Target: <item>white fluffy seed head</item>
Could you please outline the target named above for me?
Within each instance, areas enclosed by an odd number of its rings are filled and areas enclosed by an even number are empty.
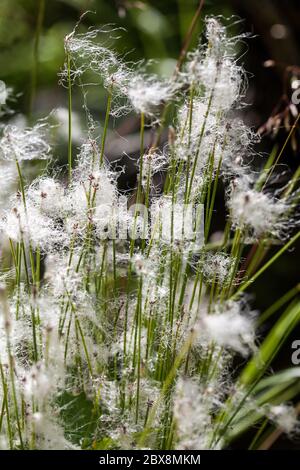
[[[244,356],[247,356],[249,352],[255,350],[255,334],[254,313],[250,311],[247,305],[241,301],[228,301],[221,305],[216,304],[212,312],[205,315],[199,322],[196,327],[198,334],[198,338],[199,342],[213,341],[218,345],[229,349],[239,353]]]
[[[219,154],[219,149],[214,148],[217,141],[217,137],[223,133],[222,127],[213,113],[210,113],[206,102],[199,98],[193,99],[193,107],[192,110],[188,101],[179,108],[177,120],[178,124],[178,129],[175,142],[176,158],[185,161],[189,159],[192,163],[197,160],[196,174],[203,173],[206,168],[212,151]],[[215,158],[215,163],[217,164],[218,158]]]
[[[38,403],[42,403],[48,396],[53,386],[53,379],[47,371],[43,363],[38,363],[33,366],[23,378],[23,382],[24,394],[27,399],[35,399]]]
[[[272,421],[281,429],[287,434],[291,434],[299,430],[300,426],[299,420],[295,408],[291,405],[283,404],[270,407],[269,416]]]
[[[54,418],[56,417],[48,413],[36,412],[30,417],[32,422],[34,431],[36,434],[36,448],[39,450],[79,450],[79,448],[67,440],[65,436],[65,432],[64,427]]]
[[[213,431],[212,420],[212,414],[218,405],[218,391],[214,383],[203,386],[192,379],[188,378],[183,379],[181,378],[177,381],[174,402],[174,416],[176,423],[178,443],[177,448],[181,450],[192,450],[207,449],[211,443],[212,431]]]
[[[65,220],[67,232],[71,234],[75,231],[83,236],[88,226],[92,227],[98,236],[104,238],[113,231],[116,224],[116,218],[118,214],[116,209],[117,203],[117,191],[116,182],[112,177],[111,173],[103,169],[91,171],[87,176],[83,173],[78,181],[75,180],[68,189],[64,203],[64,207],[67,215]]]
[[[233,223],[236,227],[249,229],[251,235],[258,237],[262,235],[271,235],[277,238],[285,232],[289,225],[288,220],[290,216],[289,211],[291,208],[285,199],[277,199],[261,191],[257,191],[249,186],[249,180],[245,178],[241,178],[234,181],[233,187],[229,196],[228,205]]]
[[[80,272],[76,272],[76,264],[70,264],[68,254],[64,255],[59,254],[58,252],[47,257],[46,263],[46,267],[45,278],[52,288],[54,296],[54,298],[63,298],[66,294],[70,299],[74,295],[81,293],[81,286],[83,278],[82,274]],[[76,254],[74,254],[75,261],[76,263]]]
[[[0,213],[5,208],[10,197],[16,189],[17,180],[18,176],[16,166],[13,162],[4,161],[0,160]]]
[[[260,140],[259,136],[240,119],[239,118],[225,119],[221,148],[222,158],[222,164],[221,173],[224,178],[240,177],[249,174],[250,171],[249,164],[254,153],[253,146]]]
[[[143,113],[147,115],[153,115],[159,106],[173,98],[176,90],[174,83],[166,80],[159,80],[158,77],[153,76],[139,75],[134,75],[128,84],[128,97],[134,110],[139,113]]]
[[[103,77],[105,82],[112,78],[113,74],[121,65],[121,63],[115,53],[97,41],[98,37],[106,30],[98,29],[91,29],[84,33],[77,33],[75,28],[72,32],[65,37],[65,43],[64,41],[66,55],[70,60],[70,70],[71,80],[73,81],[78,77],[82,76],[87,70],[91,70]],[[67,82],[69,73],[69,64],[67,58],[63,69],[60,73],[60,76],[63,83]]]
[[[216,281],[222,285],[223,285],[229,282],[232,273],[235,265],[236,259],[232,257],[225,253],[218,252],[216,253],[207,253],[202,257],[200,259],[200,269],[204,276],[204,279],[208,282]]]
[[[16,204],[12,204],[12,209],[4,212],[4,216],[0,222],[0,228],[4,236],[13,241],[18,242],[22,241],[26,244],[31,243],[33,248],[38,248],[44,252],[50,252],[58,246],[63,247],[67,242],[67,240],[64,232],[55,223],[51,218],[44,214],[33,204],[27,204],[25,209],[22,201],[12,201]]]
[[[208,18],[206,21],[206,27],[207,47],[200,46],[193,52],[188,55],[188,59],[185,70],[183,74],[184,78],[197,87],[204,89],[206,99],[211,99],[211,109],[220,112],[227,112],[234,104],[239,102],[244,90],[244,73],[242,68],[236,64],[234,46],[241,36],[231,38],[227,37],[227,32],[225,27],[215,18]]]
[[[36,207],[41,211],[41,213],[54,218],[62,218],[65,210],[64,206],[65,198],[65,192],[63,187],[60,182],[53,179],[55,178],[45,177],[35,179],[27,191],[27,199]]]
[[[112,101],[111,114],[118,117],[132,110],[138,113],[143,113],[149,116],[154,116],[160,105],[174,97],[175,92],[178,88],[174,81],[163,80],[156,76],[146,74],[141,71],[133,71],[133,66],[126,64],[118,57],[116,53],[98,42],[97,40],[105,30],[97,29],[92,29],[80,35],[74,31],[65,37],[65,50],[68,57],[72,60],[70,74],[73,81],[79,76],[82,76],[86,70],[90,69],[102,78],[104,85],[112,94]],[[67,61],[61,74],[63,84],[68,78],[68,69],[69,65]],[[127,99],[128,103],[122,103],[118,98]]]

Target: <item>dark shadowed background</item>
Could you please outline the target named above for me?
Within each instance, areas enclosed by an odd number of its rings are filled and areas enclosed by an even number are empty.
[[[198,4],[197,0],[0,0],[0,79],[13,88],[19,100],[11,105],[17,113],[11,118],[27,122],[48,114],[56,108],[55,120],[67,124],[67,98],[65,89],[59,85],[58,73],[64,62],[63,37],[71,31],[82,13],[91,10],[82,20],[81,31],[85,31],[90,26],[100,27],[109,23],[125,29],[118,32],[119,40],[111,40],[112,46],[129,60],[153,59],[151,70],[166,77],[172,73],[185,36]],[[268,120],[274,108],[285,93],[290,98],[292,83],[300,79],[300,12],[300,0],[207,0],[204,5],[203,14],[221,15],[231,19],[233,32],[250,32],[253,36],[244,40],[236,52],[248,73],[249,86],[245,100],[248,105],[242,111],[243,118],[255,131]],[[252,287],[254,307],[263,310],[299,282],[300,243],[271,267]],[[139,124],[136,117],[129,116],[111,122],[107,153],[108,158],[127,163],[127,174],[119,184],[130,187],[135,184],[135,168],[131,161],[139,147],[138,128]],[[283,183],[288,180],[300,163],[299,129],[296,129],[293,140],[287,145],[281,159],[282,168],[284,172]],[[99,85],[89,87],[87,102],[93,118],[103,121],[106,103],[105,93]],[[74,97],[74,109],[77,114],[74,123],[74,148],[79,146],[85,131],[86,123],[81,92],[79,88]],[[289,123],[281,122],[276,136],[266,135],[256,149],[260,152],[269,152],[275,144],[282,147],[289,131]],[[294,339],[300,339],[300,329],[293,332],[275,365],[278,369],[291,366],[291,345]],[[66,134],[63,127],[56,135],[55,158],[61,162],[66,162],[67,150]],[[224,208],[222,204],[222,188],[220,188],[218,209],[214,218],[215,230],[221,229],[224,221]],[[199,20],[191,44],[195,45],[204,23]],[[297,441],[291,444],[282,439],[278,441],[277,448],[297,447]],[[266,68],[263,63],[271,59],[274,66]],[[130,158],[121,155],[124,149]],[[150,134],[145,140],[146,144],[151,140]]]

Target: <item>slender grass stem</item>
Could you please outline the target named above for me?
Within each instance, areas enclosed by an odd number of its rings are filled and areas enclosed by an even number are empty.
[[[100,159],[100,168],[103,164],[104,154],[105,149],[105,145],[107,134],[108,127],[110,114],[111,109],[112,99],[113,86],[111,85],[109,89],[107,101],[106,111],[104,124],[101,142]]]
[[[71,183],[72,177],[72,91],[71,68],[71,57],[69,51],[67,54],[67,69],[68,91],[68,176],[69,184]]]

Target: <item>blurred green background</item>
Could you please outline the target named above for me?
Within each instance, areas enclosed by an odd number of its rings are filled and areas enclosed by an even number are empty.
[[[120,40],[114,41],[113,47],[122,53],[128,53],[129,60],[152,59],[157,61],[153,68],[156,72],[167,75],[172,71],[182,43],[199,1],[194,0],[0,0],[0,78],[15,88],[15,92],[21,92],[20,111],[27,113],[30,106],[31,89],[35,66],[35,51],[38,46],[37,93],[34,97],[33,108],[42,112],[46,112],[66,101],[63,90],[58,84],[57,74],[64,61],[63,39],[73,28],[82,13],[91,10],[82,21],[82,30],[94,25],[98,27],[109,24],[125,28]],[[298,0],[205,0],[203,14],[214,14],[229,17],[235,15],[234,21],[239,17],[243,21],[235,28],[240,31],[250,31],[254,37],[245,44],[244,53],[248,48],[248,52],[242,59],[250,73],[255,74],[255,78],[250,80],[250,99],[259,110],[259,115],[251,115],[252,125],[259,125],[260,121],[267,116],[272,104],[280,92],[281,72],[277,70],[269,72],[262,68],[263,60],[270,58],[289,64],[299,63],[299,38],[300,20]],[[197,25],[192,42],[193,47],[202,28],[201,20]],[[94,110],[104,108],[100,98],[94,105]],[[39,44],[37,46],[37,32],[40,26]]]
[[[185,36],[200,0],[0,0],[0,79],[13,88],[18,100],[11,106],[20,114],[19,119],[30,116],[34,118],[48,115],[54,109],[58,109],[56,116],[60,122],[66,124],[67,117],[66,113],[67,101],[66,91],[59,83],[58,73],[64,64],[64,37],[71,32],[82,14],[89,11],[81,21],[80,31],[84,32],[90,27],[108,25],[121,28],[117,35],[119,39],[110,39],[110,45],[128,60],[153,59],[150,70],[165,76],[172,74]],[[251,126],[256,129],[265,121],[282,94],[284,71],[282,66],[267,69],[262,66],[264,61],[271,58],[280,64],[300,64],[299,32],[300,28],[300,0],[205,0],[201,18],[197,23],[190,46],[195,46],[203,28],[203,16],[213,14],[230,18],[229,23],[236,23],[230,29],[230,34],[248,31],[253,35],[240,44],[237,53],[248,72],[249,86],[245,101],[252,104],[243,110],[243,119]],[[87,125],[83,111],[82,90],[78,87],[74,90],[73,109],[79,113],[74,118],[74,145],[79,145]],[[88,87],[87,103],[92,116],[99,121],[105,113],[106,95],[101,86]],[[137,121],[132,116],[111,123],[114,128],[114,136],[132,134],[137,128]],[[63,162],[66,158],[66,132],[63,127],[58,135],[57,155]],[[112,159],[117,156],[120,147],[113,141],[108,150]],[[293,169],[299,163],[293,154],[287,157],[288,165]],[[270,144],[266,139],[261,146],[263,150],[269,151]],[[97,82],[96,78],[91,75],[88,81]],[[126,153],[132,153],[131,148],[126,149]]]

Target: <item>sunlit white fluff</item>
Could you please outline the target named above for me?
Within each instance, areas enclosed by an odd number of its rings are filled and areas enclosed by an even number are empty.
[[[211,341],[216,343],[216,344],[237,352],[245,356],[255,349],[255,332],[254,315],[244,303],[230,300],[223,304],[215,305],[214,310],[201,318],[196,326],[199,337],[198,341]]]
[[[7,202],[13,193],[15,191],[18,177],[17,173],[17,169],[14,163],[0,160],[0,215],[2,210],[6,208]]]
[[[207,389],[195,380],[189,378],[181,379],[177,381],[174,402],[174,417],[176,422],[178,437],[177,449],[184,450],[196,450],[209,448],[212,437],[212,413],[218,404],[218,395],[213,387]]]
[[[5,212],[1,221],[0,222],[0,228],[5,236],[15,242],[24,242],[27,244],[31,243],[34,248],[39,248],[43,251],[51,250],[57,246],[62,246],[67,242],[64,233],[57,227],[52,219],[39,211],[34,205],[27,205],[25,208],[22,202],[19,201],[13,205],[11,210]]]
[[[71,442],[66,439],[65,435],[65,431],[62,425],[58,421],[55,416],[46,413],[40,412],[35,412],[30,418],[33,429],[36,434],[37,443],[36,444],[36,448],[40,450],[78,450],[79,448]]]
[[[249,183],[249,179],[245,178],[235,179],[228,201],[228,206],[230,210],[230,215],[235,226],[244,229],[249,229],[251,234],[257,237],[264,234],[276,237],[283,235],[290,224],[291,212],[292,208],[285,199],[278,199],[264,192],[253,189]]]
[[[207,253],[200,258],[200,263],[199,267],[204,276],[204,279],[208,282],[216,281],[222,284],[226,284],[231,280],[231,276],[234,270],[236,259],[222,252],[218,253]]]
[[[207,49],[201,46],[189,55],[189,59],[186,65],[185,77],[195,86],[201,88],[203,86],[206,99],[210,100],[210,107],[221,112],[226,112],[237,102],[243,93],[243,80],[244,76],[242,67],[238,66],[236,62],[234,50],[234,45],[240,38],[239,36],[231,38],[227,36],[226,27],[221,24],[217,18],[209,17],[206,21],[206,25]]]
[[[174,95],[176,89],[173,83],[167,80],[163,81],[154,76],[138,75],[133,76],[128,85],[128,97],[135,111],[149,115],[152,115],[159,105],[170,100]]]
[[[26,196],[28,201],[36,207],[38,208],[41,213],[53,218],[63,218],[65,211],[65,190],[62,184],[58,181],[53,178],[47,177],[44,177],[35,179],[29,188],[28,188]]]
[[[269,415],[271,420],[283,431],[288,434],[292,434],[294,432],[299,431],[299,419],[296,412],[295,408],[291,405],[286,404],[282,404],[273,406],[270,407]]]

